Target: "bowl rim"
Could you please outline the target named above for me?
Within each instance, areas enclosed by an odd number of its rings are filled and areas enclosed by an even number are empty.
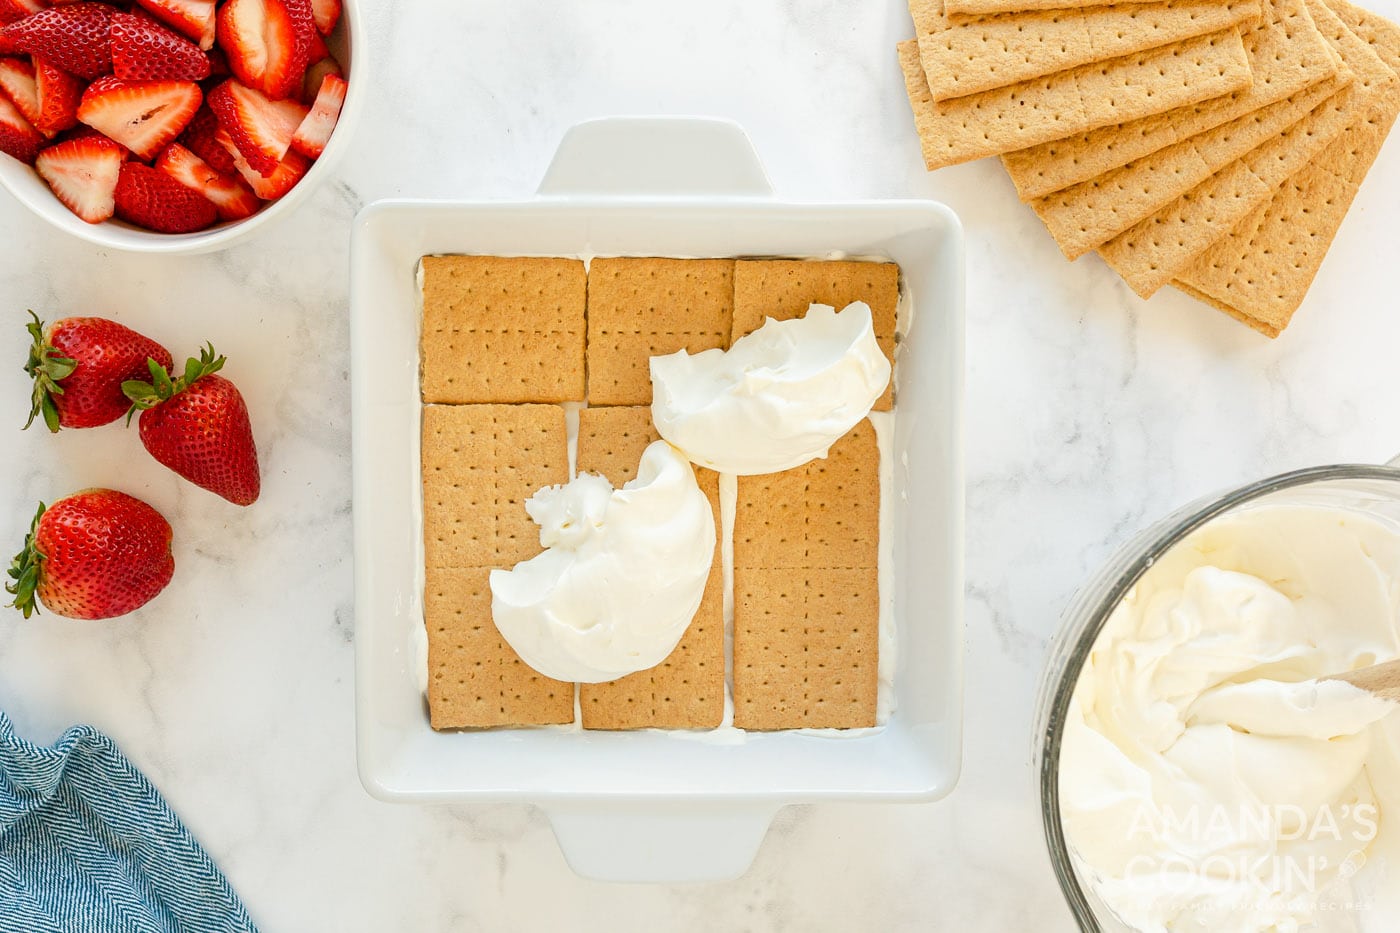
[[[8,174],[0,171],[0,186],[33,215],[55,228],[96,246],[132,253],[168,255],[192,255],[225,249],[249,237],[287,215],[321,183],[346,150],[367,93],[368,79],[368,43],[364,41],[364,11],[360,0],[342,0],[342,18],[336,30],[343,33],[347,94],[336,127],[322,155],[315,160],[306,174],[286,196],[267,205],[248,218],[185,234],[170,234],[144,230],[111,220],[89,224],[69,212],[45,186],[41,192],[45,200],[37,201],[32,193],[12,184]],[[34,166],[24,165],[24,169],[34,174]]]
[[[1400,483],[1400,466],[1344,463],[1296,469],[1244,485],[1222,494],[1215,493],[1196,499],[1143,530],[1137,537],[1125,540],[1103,566],[1099,573],[1116,577],[1100,597],[1095,591],[1092,577],[1073,595],[1062,615],[1042,676],[1032,739],[1044,837],[1054,874],[1076,922],[1085,933],[1105,933],[1072,864],[1062,820],[1058,776],[1064,724],[1083,666],[1107,621],[1129,591],[1162,556],[1201,527],[1231,510],[1281,491],[1329,481],[1358,479]],[[1097,604],[1069,645],[1063,644],[1072,634],[1066,626],[1082,602],[1093,594]],[[1062,657],[1057,649],[1069,649]]]

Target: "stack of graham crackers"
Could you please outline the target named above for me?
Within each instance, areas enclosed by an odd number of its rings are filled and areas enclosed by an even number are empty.
[[[918,36],[898,49],[926,163],[930,170],[998,154],[1023,201],[1031,205],[1070,260],[1094,250],[1144,299],[1170,284],[1272,337],[1284,330],[1302,301],[1353,199],[1400,110],[1400,27],[1342,0],[1209,0],[1205,2],[1123,2],[1091,7],[1078,0],[909,0]]]
[[[430,714],[434,729],[574,723],[575,686],[545,678],[523,663],[492,622],[488,574],[539,554],[538,531],[523,505],[542,486],[567,482],[573,470],[601,473],[617,487],[634,477],[642,452],[657,436],[651,417],[650,356],[727,347],[771,318],[803,316],[810,304],[869,303],[879,344],[893,360],[899,271],[893,263],[649,258],[574,259],[443,256],[422,259],[423,311],[421,350],[423,499]],[[879,623],[879,451],[868,419],[835,445],[829,457],[781,474],[738,478],[733,530],[732,688],[735,726],[746,729],[849,728],[876,725]],[[609,683],[580,685],[577,708],[585,729],[710,729],[723,723],[726,685],[725,598],[721,540],[702,604],[675,651],[659,666]],[[718,475],[696,469],[721,529]],[[888,391],[876,408],[892,407]]]

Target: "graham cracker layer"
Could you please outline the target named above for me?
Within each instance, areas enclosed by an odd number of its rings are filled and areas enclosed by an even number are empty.
[[[725,674],[723,594],[723,574],[718,533],[714,561],[699,610],[674,651],[658,666],[608,683],[579,685],[583,727],[587,729],[619,730],[643,728],[702,729],[718,727],[723,719]],[[578,471],[602,473],[616,487],[635,478],[642,453],[649,444],[658,439],[648,407],[600,407],[580,411],[577,459]],[[713,506],[717,532],[720,526],[718,474],[696,467],[697,481]]]

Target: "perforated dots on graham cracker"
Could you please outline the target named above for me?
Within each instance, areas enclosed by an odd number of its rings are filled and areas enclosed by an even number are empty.
[[[811,727],[850,728],[875,725],[878,690],[879,453],[872,425],[865,420],[834,446],[828,458],[779,474],[739,477],[733,542],[735,595],[733,649],[734,723],[741,728],[759,730]]]
[[[578,260],[464,256],[423,257],[423,315],[421,345],[421,390],[426,403],[555,402],[584,399],[584,366],[586,290],[584,264]]]
[[[715,728],[721,723],[724,711],[725,658],[724,653],[723,570],[720,559],[718,476],[712,471],[696,468],[697,482],[710,500],[716,522],[717,538],[714,561],[700,607],[674,652],[658,666],[605,684],[580,684],[580,704],[584,729],[612,730],[647,728],[688,729]],[[617,487],[634,478],[645,447],[658,438],[647,407],[591,407],[580,411],[577,458],[579,471],[599,472]]]
[[[780,321],[804,316],[812,303],[826,304],[840,310],[852,302],[863,301],[870,307],[876,340],[892,364],[894,360],[899,292],[899,267],[893,263],[834,261],[754,260],[737,262],[734,272],[733,340],[738,339],[760,328],[768,316]],[[875,404],[875,410],[890,410],[893,400],[892,384]]]
[[[728,346],[733,310],[733,259],[690,260],[655,258],[597,258],[590,265],[588,276],[588,398],[591,405],[645,405],[651,403],[650,357],[684,349],[692,353]]]

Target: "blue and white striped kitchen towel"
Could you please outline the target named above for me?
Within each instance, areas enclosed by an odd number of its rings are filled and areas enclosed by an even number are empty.
[[[52,747],[40,747],[17,736],[8,717],[0,711],[0,933],[256,933],[246,909],[225,878],[144,775],[135,769],[108,737],[85,725],[72,728]]]

